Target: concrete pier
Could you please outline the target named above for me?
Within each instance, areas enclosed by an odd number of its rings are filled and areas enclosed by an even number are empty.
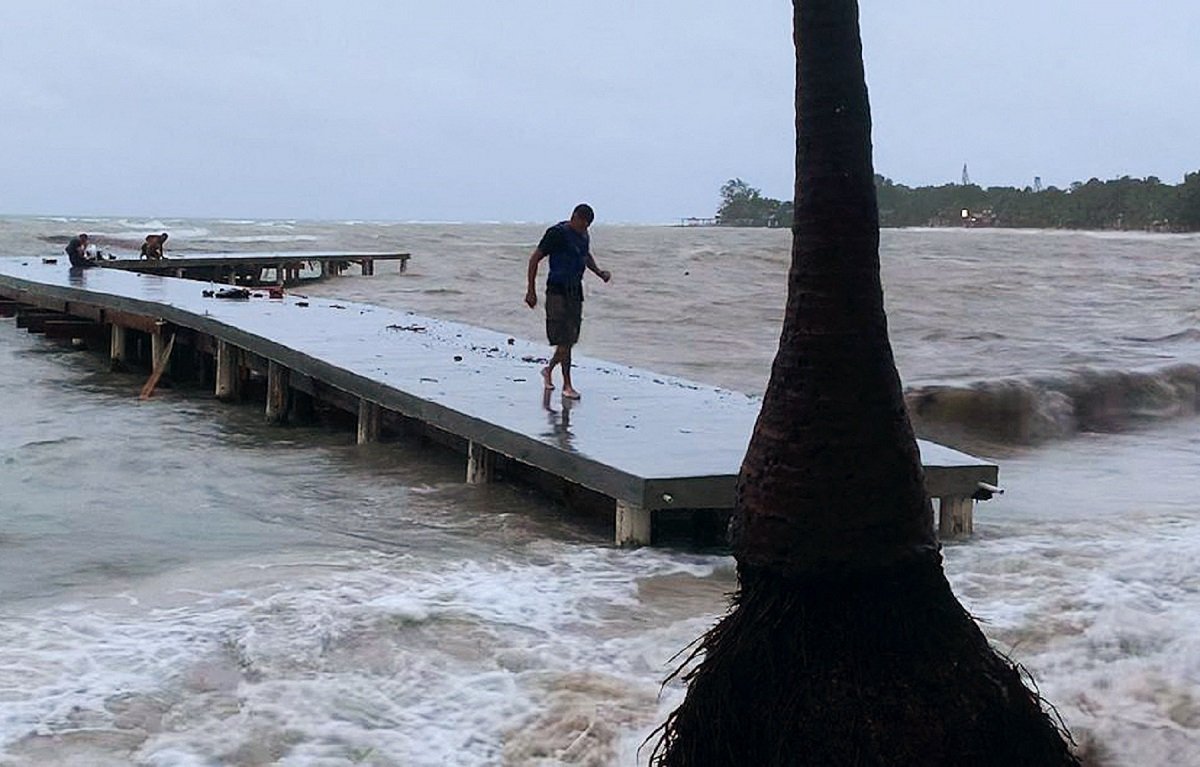
[[[482,484],[498,477],[539,477],[535,485],[561,487],[565,498],[607,498],[616,544],[651,544],[661,523],[677,517],[718,523],[696,525],[720,529],[719,520],[732,509],[737,474],[760,407],[758,398],[644,370],[577,355],[575,377],[586,384],[583,400],[570,404],[543,390],[539,372],[548,350],[542,345],[471,326],[369,305],[319,299],[271,298],[265,291],[242,301],[203,296],[207,284],[165,276],[141,275],[115,269],[76,269],[8,258],[0,261],[0,311],[17,315],[21,327],[42,327],[53,318],[78,318],[111,328],[109,354],[114,362],[131,357],[131,337],[151,337],[167,328],[200,370],[214,370],[214,394],[223,401],[262,395],[262,378],[266,377],[265,416],[272,423],[283,424],[294,409],[335,408],[356,419],[358,443],[379,441],[385,423],[401,424],[465,454],[465,481]],[[919,440],[929,496],[938,500],[941,534],[947,538],[972,533],[974,497],[982,484],[996,485],[998,466],[941,445]]]

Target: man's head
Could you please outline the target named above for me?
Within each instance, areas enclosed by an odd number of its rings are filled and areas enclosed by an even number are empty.
[[[595,216],[594,211],[591,206],[586,203],[581,203],[574,208],[569,222],[571,227],[578,232],[582,233],[586,232],[588,228],[594,220]]]
[[[164,232],[159,235],[159,241],[161,242],[165,242],[168,238],[169,237],[168,233]]]
[[[79,233],[78,238],[82,243],[86,244],[88,241],[88,235],[85,233]]]

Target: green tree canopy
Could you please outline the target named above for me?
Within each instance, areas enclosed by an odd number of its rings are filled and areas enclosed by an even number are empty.
[[[964,209],[973,214],[987,213],[986,222],[999,227],[1123,230],[1200,231],[1200,171],[1187,174],[1180,185],[1165,184],[1154,175],[1141,179],[1126,176],[1106,181],[1093,178],[1085,182],[1074,182],[1066,189],[1051,187],[1043,189],[950,184],[911,188],[880,175],[874,176],[882,227],[962,226]],[[718,223],[727,226],[792,226],[792,202],[769,198],[740,178],[733,178],[721,187],[721,202],[717,215]]]
[[[791,203],[784,203],[779,200],[762,196],[761,191],[739,178],[733,178],[721,186],[721,203],[717,213],[718,224],[729,226],[791,226]]]

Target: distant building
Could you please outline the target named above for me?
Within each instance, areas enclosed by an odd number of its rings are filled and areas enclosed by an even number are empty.
[[[961,210],[960,220],[962,226],[968,228],[984,228],[997,226],[999,222],[997,217],[992,209],[988,208],[976,212],[965,208]]]

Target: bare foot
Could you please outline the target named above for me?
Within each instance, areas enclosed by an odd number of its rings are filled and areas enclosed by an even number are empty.
[[[562,393],[562,398],[567,399],[577,400],[581,398],[580,392],[571,387],[565,387]]]
[[[552,372],[551,368],[547,367],[542,369],[541,373],[544,381],[544,388],[548,390],[556,388],[555,387],[552,381]]]

